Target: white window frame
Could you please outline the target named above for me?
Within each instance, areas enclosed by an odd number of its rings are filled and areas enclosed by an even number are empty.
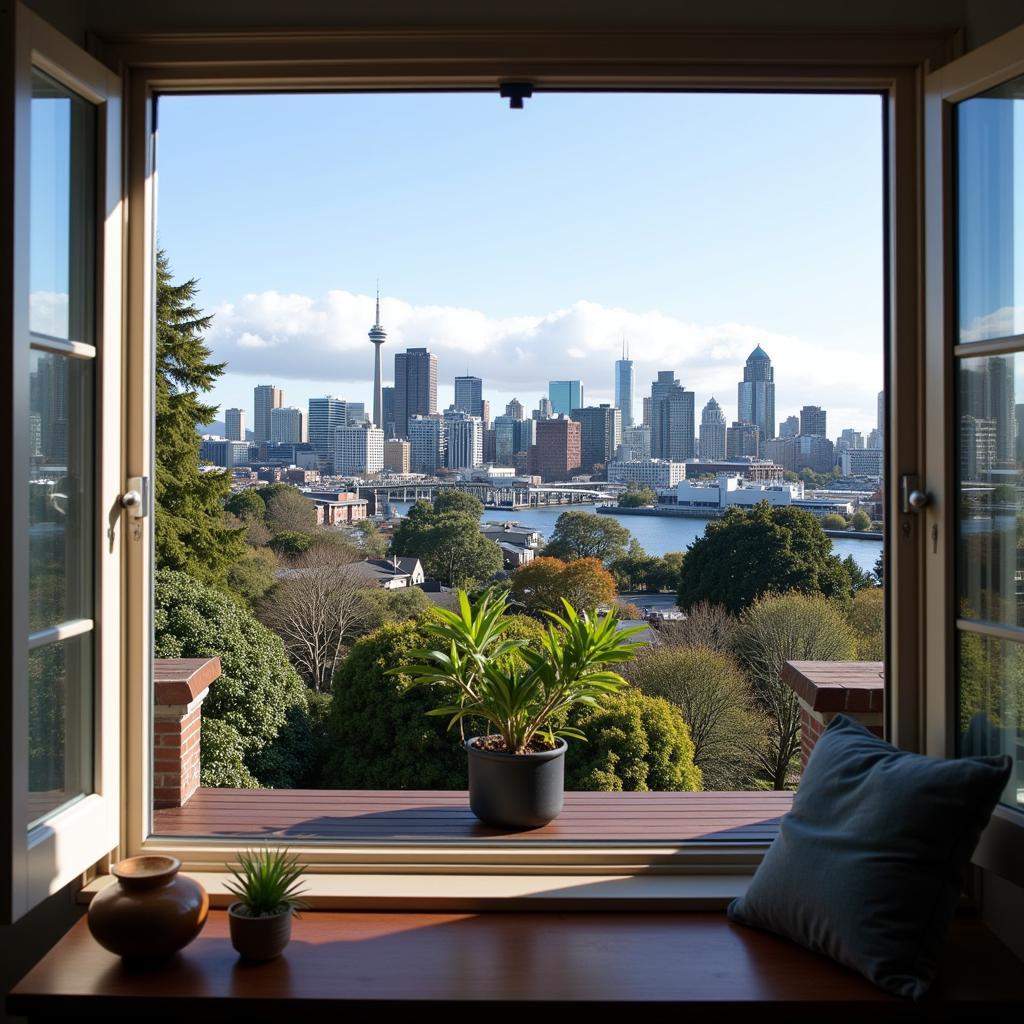
[[[2,307],[11,329],[2,354],[11,501],[3,517],[3,556],[8,565],[1,603],[11,610],[4,620],[2,642],[8,659],[0,686],[0,748],[10,753],[10,785],[0,797],[0,872],[4,880],[0,897],[0,919],[12,922],[102,859],[119,843],[122,818],[121,765],[121,537],[119,496],[122,490],[121,441],[122,265],[123,234],[121,84],[117,76],[19,3],[14,10],[14,88],[10,162],[14,186],[2,218],[11,225],[10,250],[2,255],[4,275]],[[95,105],[97,110],[96,311],[96,413],[94,499],[94,568],[96,583],[92,625],[82,622],[66,629],[93,628],[94,739],[92,793],[58,809],[29,831],[28,780],[28,546],[29,302],[31,74],[35,67]]]

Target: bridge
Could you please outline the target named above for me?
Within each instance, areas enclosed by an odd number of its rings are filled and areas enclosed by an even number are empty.
[[[400,502],[431,501],[437,493],[447,490],[455,490],[474,495],[489,510],[513,510],[577,504],[590,504],[614,498],[624,489],[623,485],[600,482],[530,485],[519,482],[485,481],[419,481],[404,483],[371,483],[358,485],[358,496],[368,501],[367,513],[374,515],[385,503]]]

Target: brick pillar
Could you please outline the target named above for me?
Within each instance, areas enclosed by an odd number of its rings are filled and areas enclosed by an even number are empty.
[[[219,658],[200,659],[157,659],[154,665],[153,788],[154,808],[183,807],[200,785],[201,706],[209,691],[209,686],[221,673]]]

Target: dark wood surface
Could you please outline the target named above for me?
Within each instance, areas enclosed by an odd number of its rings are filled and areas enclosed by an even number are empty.
[[[183,808],[158,809],[154,815],[154,834],[170,836],[194,835],[219,837],[395,841],[437,841],[473,838],[533,840],[681,842],[699,840],[722,842],[770,842],[776,834],[779,820],[791,807],[792,794],[763,792],[641,793],[566,793],[563,814],[543,828],[527,831],[507,831],[484,826],[471,814],[465,791],[402,791],[258,790],[200,789]]]
[[[155,659],[153,665],[154,687],[154,698],[157,705],[175,706],[188,704],[221,675],[220,657],[206,658]]]
[[[788,661],[783,668],[782,679],[814,710],[830,712],[844,712],[881,713],[884,709],[884,662],[862,662]]]
[[[731,924],[723,914],[533,913],[445,914],[308,912],[294,923],[293,941],[281,958],[261,966],[240,963],[230,944],[225,911],[213,911],[201,936],[172,960],[152,969],[130,968],[95,944],[83,918],[14,989],[9,999],[10,1012],[35,1017],[75,1014],[62,1019],[89,1019],[93,1013],[146,1020],[183,1014],[202,1017],[225,1013],[308,1020],[310,1011],[335,1014],[346,1008],[402,1008],[526,1002],[538,1006],[578,1002],[605,1004],[730,1004],[775,1003],[788,1007],[786,1020],[827,1009],[828,1020],[852,1003],[862,1019],[902,1015],[935,1019],[906,1002],[886,995],[855,973],[777,937]],[[990,1001],[1022,998],[1021,965],[974,919],[957,922],[947,957],[956,968],[945,976],[943,997]]]

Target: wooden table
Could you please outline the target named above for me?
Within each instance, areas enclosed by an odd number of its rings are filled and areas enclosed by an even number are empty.
[[[8,1010],[31,1018],[177,1020],[213,1019],[338,1020],[338,1012],[472,1008],[492,1016],[500,1004],[529,1004],[530,1010],[584,1003],[602,1009],[642,1004],[646,1015],[662,1006],[720,1009],[740,1003],[760,1021],[845,1017],[935,1019],[908,1003],[883,994],[858,975],[775,936],[732,925],[722,913],[521,913],[447,914],[309,912],[295,922],[293,941],[282,958],[260,966],[241,963],[230,946],[225,912],[214,911],[200,937],[174,959],[154,969],[132,968],[97,946],[82,919],[12,991]],[[958,922],[948,953],[955,970],[946,987],[947,995],[968,1000],[1024,999],[1020,964],[973,919]],[[1024,1002],[1012,1005],[1018,1018]]]

